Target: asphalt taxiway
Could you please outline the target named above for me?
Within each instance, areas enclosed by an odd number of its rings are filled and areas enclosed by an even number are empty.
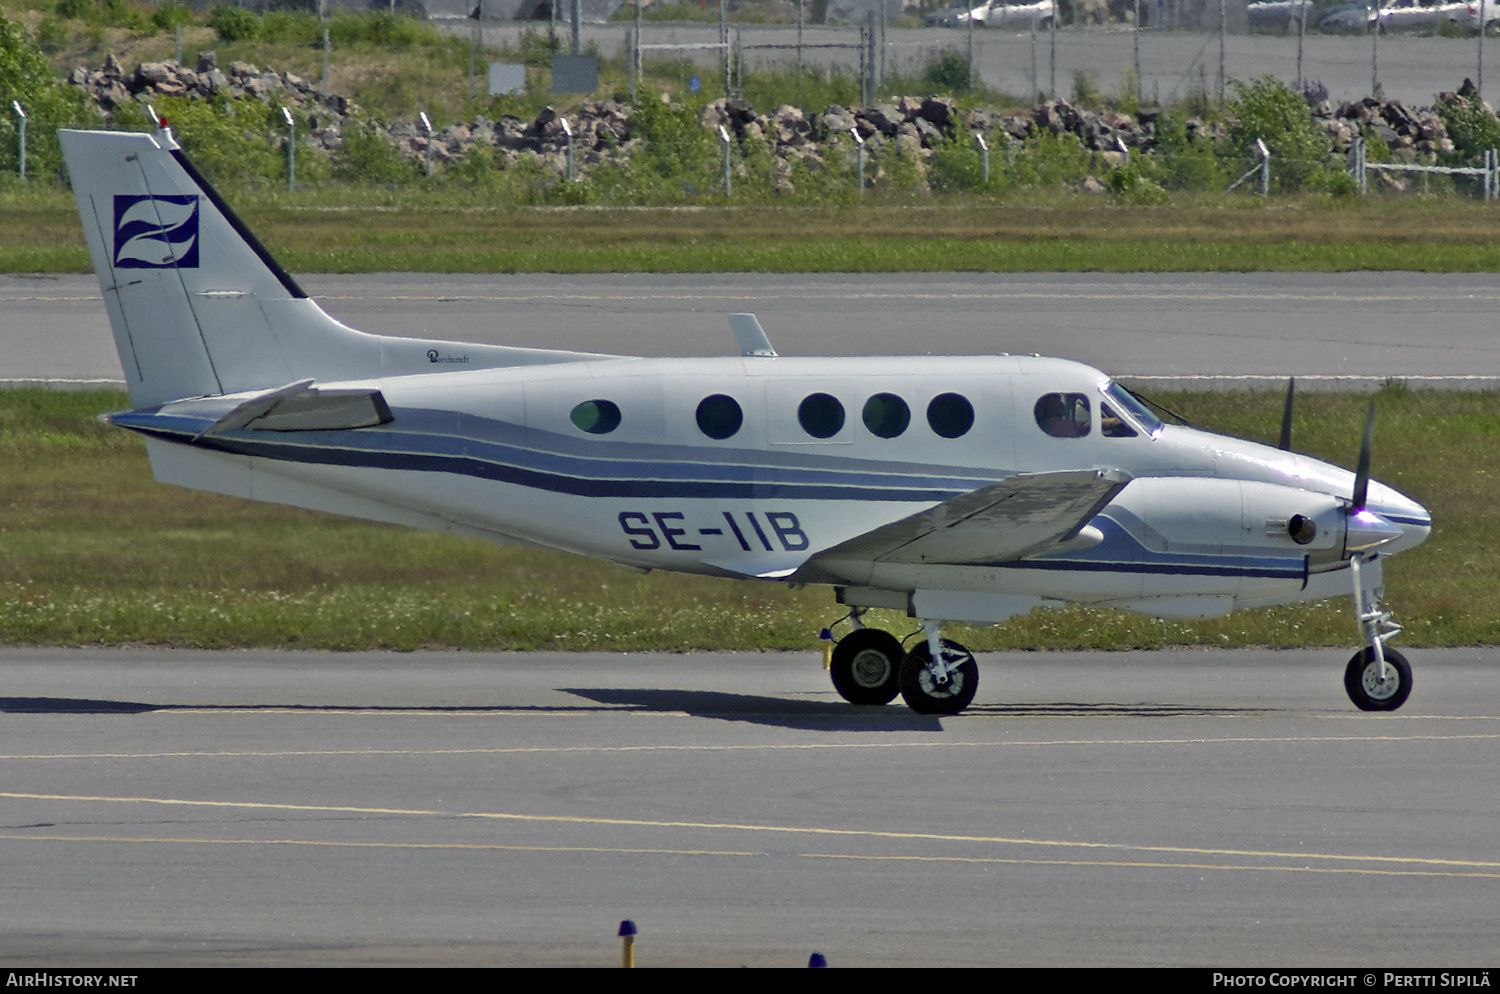
[[[1412,651],[1416,691],[1396,715],[1359,714],[1341,691],[1343,651],[985,654],[977,705],[958,718],[918,717],[899,705],[857,709],[839,702],[812,654],[342,654],[5,649],[0,650],[0,866],[0,959],[12,966],[223,964],[617,964],[619,921],[637,922],[639,965],[801,965],[818,950],[834,965],[1493,966],[1495,909],[1500,901],[1500,709],[1495,650]]]
[[[723,355],[734,347],[725,315],[738,311],[756,312],[777,350],[788,355],[947,354],[1037,353],[1080,360],[1135,380],[1250,376],[1272,386],[1293,371],[1311,388],[1321,379],[1358,378],[1365,389],[1387,377],[1407,378],[1415,384],[1494,389],[1500,382],[1500,344],[1495,335],[1500,275],[1360,272],[1335,274],[1256,273],[1248,274],[745,274],[463,275],[443,274],[299,275],[299,280],[327,311],[352,326],[373,333],[634,355]],[[96,280],[91,275],[0,276],[0,380],[119,380],[122,376]]]

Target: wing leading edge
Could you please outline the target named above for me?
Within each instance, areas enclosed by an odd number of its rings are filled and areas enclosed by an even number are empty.
[[[1077,537],[1091,519],[1130,482],[1131,477],[1119,469],[1021,474],[948,500],[933,507],[865,533],[818,553],[803,566],[804,570],[823,561],[863,561],[911,563],[998,563],[1054,550]]]

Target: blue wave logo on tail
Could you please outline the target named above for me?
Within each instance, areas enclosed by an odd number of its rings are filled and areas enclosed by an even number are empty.
[[[114,195],[114,267],[137,269],[164,268],[199,268],[199,197],[195,195]]]

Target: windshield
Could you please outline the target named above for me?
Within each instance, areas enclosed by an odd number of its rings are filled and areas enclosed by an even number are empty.
[[[1102,392],[1129,417],[1133,420],[1153,438],[1157,436],[1163,427],[1163,422],[1158,417],[1126,390],[1111,380],[1101,388]]]

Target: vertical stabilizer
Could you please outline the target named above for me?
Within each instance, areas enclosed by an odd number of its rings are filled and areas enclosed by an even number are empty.
[[[163,130],[155,134],[61,131],[60,136],[95,271],[99,279],[132,401],[140,406],[182,398],[280,386],[295,379],[282,338],[294,330],[302,356],[309,357],[320,378],[353,378],[380,374],[380,339],[347,329],[320,311],[244,226]]]
[[[282,268],[187,159],[166,128],[154,134],[72,131],[59,132],[85,233],[133,403],[139,407],[194,397],[275,389],[306,380],[321,382],[363,380],[392,376],[611,358],[592,354],[369,335],[344,326],[321,310]]]

